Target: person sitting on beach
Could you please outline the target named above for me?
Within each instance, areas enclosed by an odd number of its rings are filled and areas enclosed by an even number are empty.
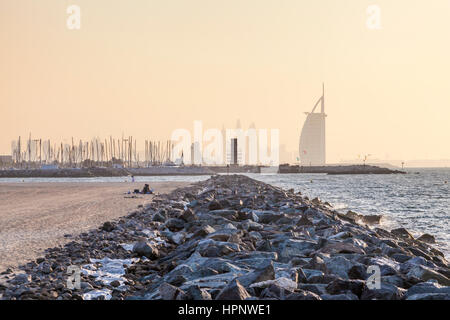
[[[153,191],[149,188],[149,184],[145,184],[143,190],[142,188],[142,192],[140,193],[145,194],[151,194],[152,192]]]

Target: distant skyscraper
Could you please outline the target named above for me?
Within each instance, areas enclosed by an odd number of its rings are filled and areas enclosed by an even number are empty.
[[[231,164],[236,165],[238,165],[238,140],[237,138],[233,138],[232,140],[231,138]]]
[[[310,113],[306,112],[307,116],[301,133],[299,147],[299,154],[301,165],[325,165],[326,161],[325,129],[325,119],[326,115],[324,112],[325,101],[324,90],[324,84],[323,89],[322,97],[318,100],[313,109]],[[313,113],[320,102],[321,108],[320,113]]]

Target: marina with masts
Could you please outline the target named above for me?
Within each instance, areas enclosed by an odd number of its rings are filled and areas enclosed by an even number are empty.
[[[132,136],[124,137],[116,139],[111,136],[107,139],[102,140],[98,138],[94,138],[89,141],[71,139],[70,143],[59,142],[48,139],[34,139],[30,133],[28,139],[24,139],[19,136],[17,140],[13,141],[11,145],[11,167],[19,169],[64,168],[109,167],[145,167],[169,164],[173,147],[172,141],[162,141],[144,140],[144,151],[139,153],[137,140]]]

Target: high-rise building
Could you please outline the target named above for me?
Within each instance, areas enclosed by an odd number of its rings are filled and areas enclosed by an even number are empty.
[[[231,164],[234,165],[238,165],[238,140],[237,138],[233,138],[232,140],[231,138]]]
[[[322,87],[323,90],[321,98],[317,102],[311,112],[306,112],[307,117],[303,126],[300,138],[299,149],[299,154],[301,165],[305,166],[314,165],[325,165],[326,161],[325,127],[325,121],[326,115],[324,111],[325,102],[324,85]],[[320,102],[321,106],[320,112],[314,112]]]

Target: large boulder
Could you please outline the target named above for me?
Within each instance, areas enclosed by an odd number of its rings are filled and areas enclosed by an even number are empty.
[[[252,284],[264,281],[270,280],[274,280],[275,278],[275,271],[273,265],[273,264],[270,260],[270,262],[253,271],[239,277],[238,278],[239,282],[245,287],[250,287]]]
[[[223,208],[219,201],[215,200],[213,200],[208,203],[208,209],[212,211],[213,210],[219,210]]]
[[[336,256],[325,260],[325,265],[327,270],[329,274],[334,274],[344,279],[348,279],[349,278],[348,273],[352,267],[356,265],[360,265],[359,263],[351,261],[348,259],[344,257],[340,256]]]
[[[296,226],[312,226],[313,224],[313,222],[312,221],[308,219],[306,215],[302,215],[300,219],[297,221]]]
[[[166,210],[162,209],[153,214],[152,220],[156,222],[159,222],[164,223],[167,219],[167,214]]]
[[[416,294],[408,297],[406,300],[450,300],[450,294],[440,293],[424,293],[422,294]]]
[[[184,228],[185,225],[185,221],[181,219],[177,218],[172,218],[168,220],[167,220],[165,224],[166,227],[171,231],[178,231]]]
[[[272,223],[278,220],[283,217],[283,215],[279,213],[277,213],[273,211],[256,211],[255,213],[257,214],[259,223],[268,224]]]
[[[43,262],[39,264],[37,268],[39,272],[46,274],[49,274],[53,272],[53,269],[50,264],[46,262]]]
[[[401,300],[406,290],[397,287],[391,284],[381,283],[379,288],[375,288],[371,289],[366,286],[363,291],[361,295],[361,300]]]
[[[253,231],[261,231],[265,228],[264,227],[262,224],[255,222],[251,220],[248,220],[244,222],[239,225],[243,228],[242,229],[250,232]]]
[[[361,215],[360,218],[362,223],[371,225],[376,224],[380,224],[383,216],[381,215]]]
[[[107,232],[110,232],[114,230],[115,228],[115,224],[109,221],[105,222],[101,228],[103,230]]]
[[[351,243],[344,242],[326,241],[325,245],[320,249],[321,252],[326,253],[334,254],[339,253],[350,253],[361,254],[365,254],[365,251],[361,248]]]
[[[189,287],[185,290],[188,300],[212,300],[211,294],[205,289],[201,288],[197,285],[193,285]]]
[[[413,236],[407,229],[403,228],[399,228],[391,230],[391,233],[396,236],[400,238],[414,240],[414,238]]]
[[[187,222],[191,222],[197,219],[197,217],[193,210],[189,208],[183,211],[183,212],[180,216],[181,219]]]
[[[134,244],[132,251],[139,255],[140,256],[144,256],[152,260],[156,260],[159,256],[159,252],[157,248],[152,244],[148,242],[144,241],[139,241]]]
[[[199,242],[197,249],[201,256],[206,257],[218,257],[230,254],[231,253],[240,251],[240,247],[238,244],[230,242],[216,241],[212,239],[206,239]]]
[[[450,287],[448,286],[443,286],[439,285],[436,281],[426,281],[428,282],[419,283],[409,288],[405,295],[406,300],[407,299],[416,300],[419,298],[423,298],[430,294],[450,295]],[[415,299],[411,297],[416,296]]]
[[[220,291],[216,298],[216,300],[243,300],[247,299],[251,297],[249,293],[247,291],[240,283],[237,279],[234,279],[224,288]]]
[[[417,237],[417,240],[428,243],[433,244],[436,242],[435,239],[435,237],[429,234],[425,234],[421,235],[418,239]]]
[[[361,280],[351,280],[337,279],[327,285],[326,289],[328,293],[333,294],[340,294],[344,293],[351,292],[357,296],[361,296],[362,292],[366,288],[365,281]]]
[[[225,218],[229,220],[234,221],[237,219],[238,215],[236,210],[222,209],[218,210],[213,210],[209,212],[209,214],[214,215],[216,215]]]
[[[432,279],[436,280],[439,284],[446,286],[450,286],[450,279],[445,276],[442,274],[432,269],[422,265],[417,265],[413,267],[412,267],[407,274],[407,278],[418,279],[421,281],[427,281]]]
[[[167,283],[164,283],[159,286],[159,293],[160,295],[163,300],[186,300],[187,296],[184,291],[177,287]]]
[[[287,239],[281,244],[279,252],[279,256],[282,261],[289,261],[295,257],[299,257],[308,256],[315,248],[317,244],[315,241],[307,240]]]

